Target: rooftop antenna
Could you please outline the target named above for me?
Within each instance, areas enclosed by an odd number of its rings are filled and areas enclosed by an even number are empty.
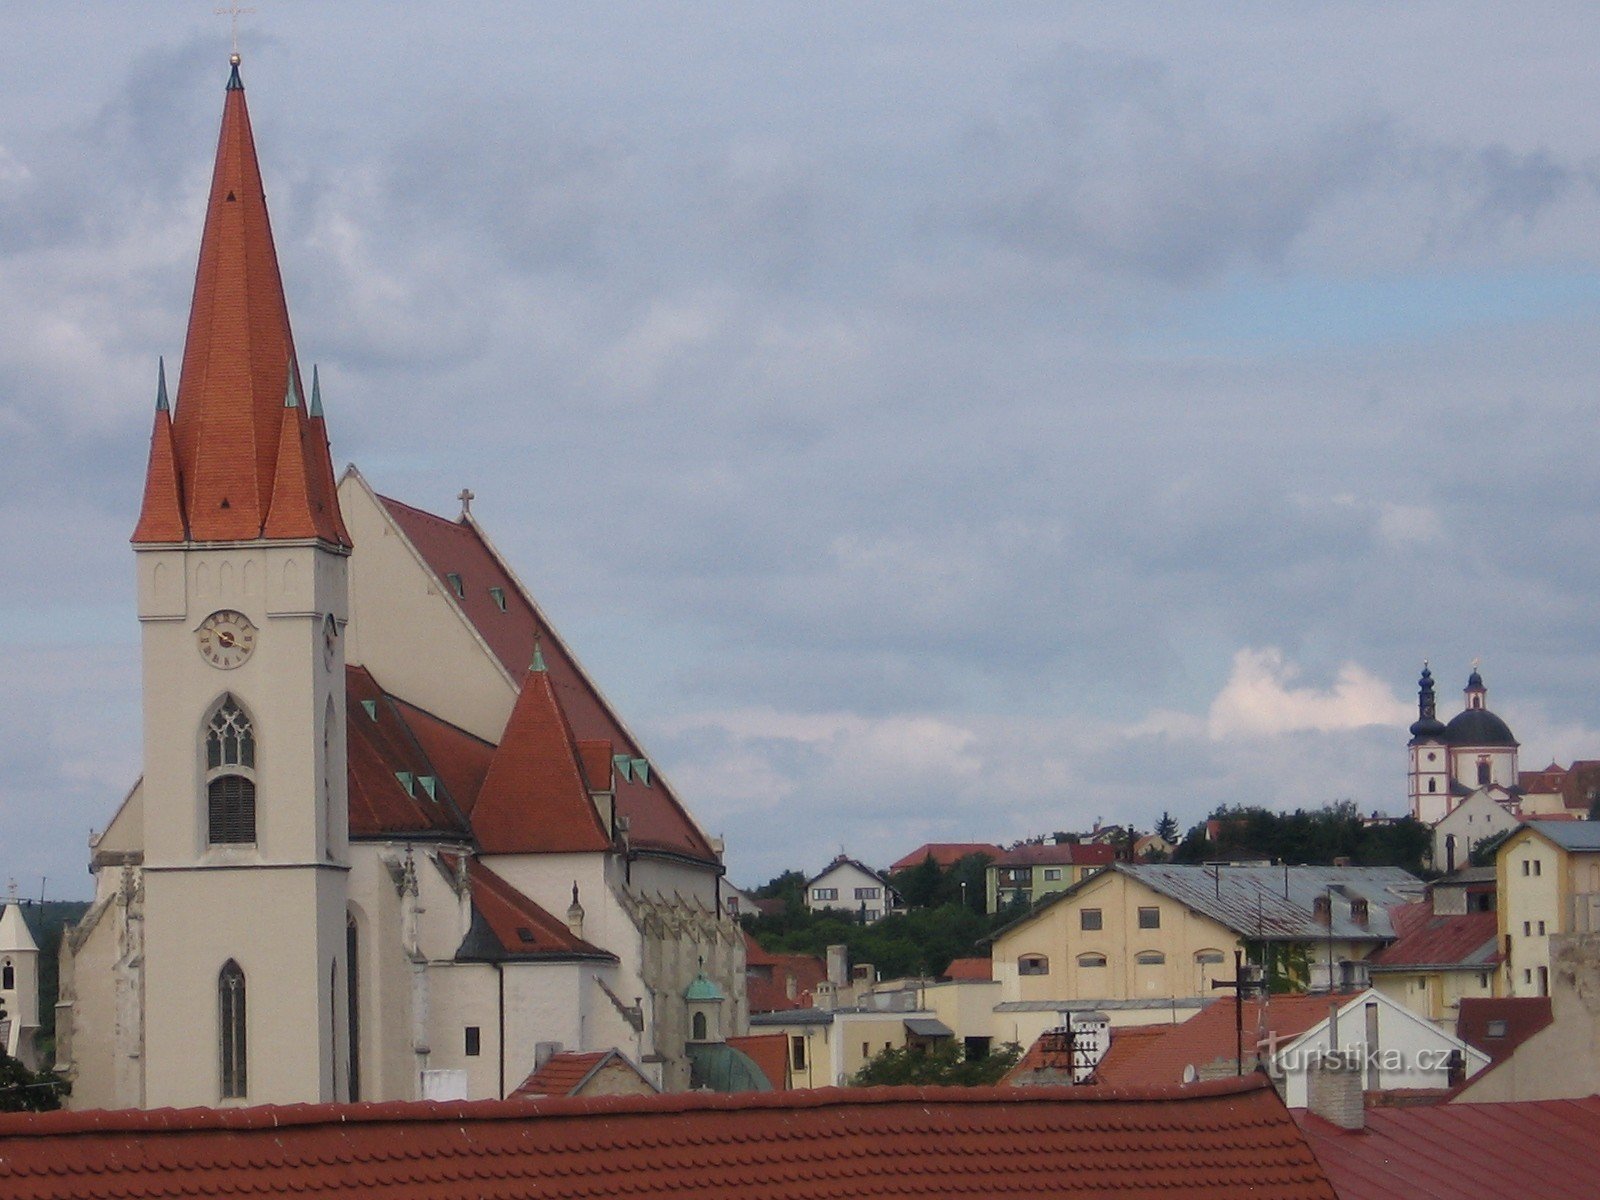
[[[215,15],[227,15],[231,17],[231,49],[230,62],[236,67],[241,61],[239,50],[238,29],[238,19],[240,15],[252,15],[257,11],[252,7],[241,7],[235,4],[225,8],[214,9]]]

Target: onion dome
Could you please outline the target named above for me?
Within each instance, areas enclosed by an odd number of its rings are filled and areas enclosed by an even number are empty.
[[[1445,736],[1447,727],[1437,719],[1434,681],[1426,661],[1419,679],[1419,719],[1410,726],[1413,744],[1434,740],[1442,740]]]

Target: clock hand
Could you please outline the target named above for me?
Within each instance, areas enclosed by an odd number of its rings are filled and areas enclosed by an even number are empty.
[[[220,645],[226,648],[232,648],[235,644],[236,640],[234,635],[230,632],[225,630],[218,630],[217,637]]]

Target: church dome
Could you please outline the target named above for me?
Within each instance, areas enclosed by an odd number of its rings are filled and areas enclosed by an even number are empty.
[[[1515,747],[1519,745],[1506,723],[1498,716],[1485,708],[1470,708],[1456,715],[1445,727],[1444,733],[1445,741],[1452,746]]]

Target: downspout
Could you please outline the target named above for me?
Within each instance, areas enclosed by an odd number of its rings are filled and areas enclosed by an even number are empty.
[[[497,974],[498,996],[497,1000],[498,1010],[497,1016],[498,1020],[497,1050],[498,1062],[498,1098],[505,1099],[506,1092],[505,1069],[506,1061],[505,1038],[505,1016],[503,964],[497,960],[494,964]]]

